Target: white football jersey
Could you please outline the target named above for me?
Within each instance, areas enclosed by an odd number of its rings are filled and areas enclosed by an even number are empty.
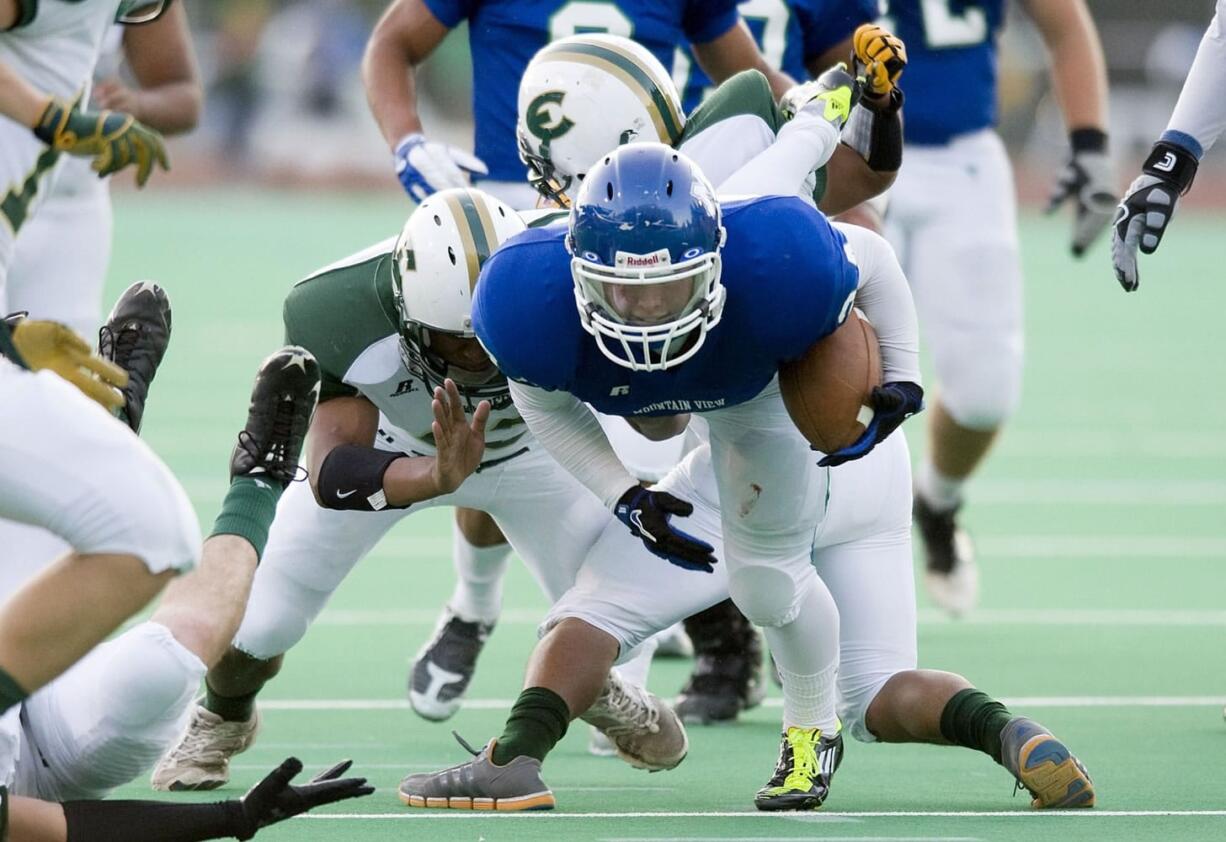
[[[38,0],[31,21],[11,30],[0,33],[0,59],[36,88],[54,95],[71,98],[87,89],[96,65],[104,36],[115,19],[120,0]]]

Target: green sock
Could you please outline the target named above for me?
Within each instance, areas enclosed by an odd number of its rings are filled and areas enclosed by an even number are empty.
[[[503,765],[518,756],[529,756],[542,761],[566,733],[570,718],[569,706],[560,696],[551,690],[541,687],[534,687],[523,690],[512,707],[503,733],[497,740],[492,757],[495,765]]]
[[[967,688],[955,694],[946,705],[942,713],[940,725],[942,736],[952,743],[984,752],[997,762],[1001,763],[1001,732],[1013,716],[1005,706],[977,689]]]
[[[211,536],[226,534],[236,535],[249,541],[259,557],[263,554],[268,538],[270,526],[275,516],[277,503],[283,491],[281,484],[266,478],[239,476],[233,480],[223,502],[221,511],[215,521]]]
[[[4,668],[0,666],[0,714],[23,702],[29,695]]]
[[[250,720],[254,712],[256,699],[258,691],[245,695],[234,697],[219,696],[206,682],[206,693],[202,703],[205,708],[225,720],[231,722],[244,722]]]

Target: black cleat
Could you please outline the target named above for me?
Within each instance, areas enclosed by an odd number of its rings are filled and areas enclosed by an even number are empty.
[[[171,330],[171,307],[165,291],[153,281],[140,281],[129,286],[116,302],[106,321],[99,331],[98,351],[100,356],[124,369],[129,374],[129,384],[122,390],[126,405],[119,411],[119,416],[134,432],[139,433],[149,388],[168,346]]]
[[[686,620],[686,629],[695,647],[696,657],[693,672],[682,690],[675,709],[679,717],[688,724],[709,724],[734,721],[741,711],[756,707],[764,697],[762,640],[757,631],[729,599]]]
[[[450,608],[445,608],[433,637],[422,649],[411,666],[408,685],[409,700],[414,711],[424,718],[433,721],[443,721],[455,714],[462,705],[463,697],[475,671],[477,660],[494,625],[480,622],[468,622],[455,615]]]
[[[780,755],[774,774],[755,796],[755,806],[761,811],[794,811],[819,809],[828,797],[833,776],[841,762],[843,751],[843,743],[840,725],[833,735],[827,736],[819,729],[789,727],[782,736]]]
[[[237,444],[232,454],[230,470],[231,479],[241,476],[268,478],[284,486],[298,477],[300,453],[319,394],[320,380],[318,363],[310,352],[298,346],[287,346],[265,359],[255,379],[246,427],[239,433]]]
[[[926,563],[925,584],[929,597],[940,608],[955,617],[963,615],[975,607],[978,599],[978,570],[975,561],[973,544],[968,534],[957,523],[958,507],[941,512],[929,505],[918,493],[914,495],[913,520],[920,533]]]

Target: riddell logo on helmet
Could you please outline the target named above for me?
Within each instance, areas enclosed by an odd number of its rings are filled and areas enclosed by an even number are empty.
[[[649,254],[639,254],[617,251],[615,255],[615,264],[616,268],[637,269],[651,269],[671,265],[669,250],[665,248]]]

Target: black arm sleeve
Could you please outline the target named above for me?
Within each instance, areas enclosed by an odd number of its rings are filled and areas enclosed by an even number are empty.
[[[398,459],[407,456],[402,453],[378,450],[373,448],[353,445],[340,445],[330,450],[320,467],[317,479],[317,497],[324,508],[341,510],[378,511],[389,508],[408,508],[389,506],[383,490],[383,478],[391,464]]]
[[[255,833],[238,800],[203,804],[186,804],[152,801],[75,801],[62,804],[67,826],[67,842],[130,842],[137,839],[147,842],[197,842],[204,840],[232,838],[246,839]]]

